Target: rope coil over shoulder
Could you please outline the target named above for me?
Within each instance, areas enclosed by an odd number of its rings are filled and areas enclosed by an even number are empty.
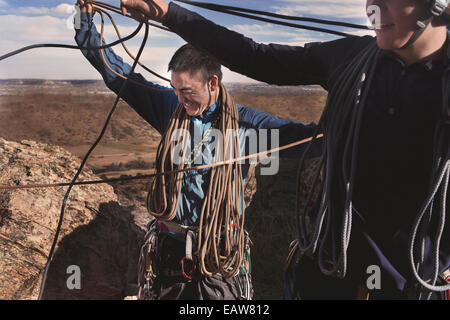
[[[354,182],[357,140],[359,135],[359,124],[364,109],[364,105],[374,68],[379,51],[374,41],[364,50],[343,70],[336,70],[333,81],[336,85],[332,86],[329,92],[327,102],[312,140],[299,161],[298,174],[298,179],[307,159],[307,155],[321,130],[324,134],[324,149],[314,174],[313,182],[306,200],[301,204],[297,201],[297,224],[299,235],[299,240],[296,246],[302,254],[315,254],[318,248],[319,260],[319,265],[323,273],[330,275],[335,275],[341,278],[345,277],[346,271],[346,253],[350,238],[352,215],[352,204],[351,200]],[[317,215],[312,216],[312,209],[307,209],[314,200],[321,201]],[[320,173],[324,172],[324,180],[319,199],[316,191]],[[325,257],[325,250],[327,238],[329,242],[328,254],[332,257]],[[339,248],[334,247],[334,243],[339,243]],[[334,236],[329,240],[330,233]],[[345,190],[344,194],[340,190]]]
[[[202,205],[199,222],[198,249],[198,254],[201,271],[205,276],[219,274],[225,277],[233,277],[238,271],[243,258],[244,245],[244,187],[241,164],[235,161],[218,167],[211,167],[208,188]],[[152,182],[147,199],[148,211],[156,218],[165,221],[169,221],[175,218],[180,200],[183,171],[168,177],[159,174]],[[232,158],[240,155],[240,142],[237,133],[239,128],[237,107],[233,99],[222,84],[220,90],[220,105],[218,129],[223,133],[224,139],[218,143],[213,159],[213,163],[219,162],[223,157]],[[167,129],[158,147],[155,168],[157,173],[184,169],[185,161],[181,162],[177,167],[174,163],[174,151],[177,144],[172,135],[176,132],[183,134],[189,133],[190,119],[181,103],[172,116]],[[176,140],[182,143],[182,154],[184,158],[187,154],[188,137],[185,135]]]
[[[351,232],[353,182],[356,163],[355,159],[360,121],[364,109],[365,91],[369,86],[375,65],[377,53],[371,48],[365,51],[350,65],[338,75],[337,85],[330,90],[329,98],[312,141],[300,161],[299,172],[301,172],[307,152],[312,144],[321,136],[320,131],[326,132],[325,151],[321,157],[311,190],[317,188],[320,172],[325,172],[325,182],[321,189],[319,215],[314,219],[306,209],[309,203],[314,202],[314,192],[310,192],[304,205],[296,205],[299,239],[292,248],[303,253],[315,253],[319,246],[320,268],[326,273],[344,277],[346,272],[346,254]],[[208,196],[203,203],[200,224],[202,231],[202,242],[199,248],[203,273],[207,275],[218,273],[228,276],[233,275],[239,267],[242,260],[244,214],[240,201],[243,201],[242,173],[237,161],[211,166],[211,182],[208,189]],[[450,285],[436,287],[437,272],[439,265],[439,245],[445,223],[450,166],[449,137],[448,139],[450,110],[448,103],[450,89],[448,69],[443,78],[443,89],[445,122],[436,133],[435,163],[429,196],[414,224],[410,239],[410,261],[416,279],[422,286],[434,291],[450,290]],[[176,214],[182,176],[181,171],[167,169],[174,165],[167,158],[173,148],[166,139],[158,148],[158,171],[148,199],[149,211],[157,217],[171,221]],[[419,271],[424,259],[423,255],[416,261],[414,254],[414,244],[419,241],[423,244],[426,231],[417,236],[419,225],[424,221],[431,219],[432,212],[440,211],[440,221],[433,248],[435,276],[430,283],[420,278]],[[39,298],[41,300],[48,270],[60,231],[66,202],[71,189],[74,185],[88,183],[104,183],[100,181],[78,183],[76,181],[89,155],[101,139],[124,88],[128,82],[134,82],[130,77],[138,62],[147,38],[149,25],[168,30],[147,22],[144,40],[135,59],[131,70],[118,95],[101,133],[84,158],[73,180],[68,184],[40,185],[43,187],[68,185],[69,187],[63,201],[60,217],[44,273]],[[331,33],[344,36],[348,34],[322,28],[315,28],[272,20],[241,13],[237,11],[288,19],[287,17],[231,7],[214,7],[210,4],[201,4],[207,9],[218,9],[226,13],[287,26]],[[30,49],[46,47],[57,48],[101,50],[129,40],[139,32],[143,23],[133,33],[123,39],[117,30],[120,39],[112,43],[97,47],[85,47],[61,44],[39,44],[28,46],[0,56],[0,61]],[[220,129],[237,127],[237,114],[233,102],[228,102],[228,94],[222,90],[227,102],[223,101],[222,106],[230,104],[233,106],[220,122]],[[179,106],[176,112],[176,119],[171,122],[172,128],[186,127],[188,124]],[[120,14],[120,8],[97,1],[89,1],[97,6],[96,12],[105,13],[100,7]],[[331,259],[325,256],[325,242],[329,237],[332,243],[340,243],[338,248],[332,247],[327,253]],[[224,252],[220,251],[220,240],[226,243]],[[285,149],[304,142],[304,140],[278,149]],[[3,188],[37,187],[35,186],[7,186]],[[314,225],[312,234],[307,230],[309,225]],[[294,17],[290,20],[313,20]],[[239,141],[235,141],[234,148],[239,148]],[[331,22],[326,24],[343,25],[342,23]],[[195,5],[193,1],[180,1]],[[331,229],[341,226],[340,231]],[[337,148],[339,142],[343,143],[341,148]],[[341,235],[336,242],[336,235]],[[325,231],[321,230],[326,223]],[[111,69],[105,60],[105,65]],[[314,20],[319,23],[325,22]],[[234,173],[236,178],[232,179]]]
[[[315,136],[323,129],[324,135],[324,149],[317,168],[314,174],[313,183],[304,202],[299,202],[299,188],[297,188],[297,224],[299,239],[293,243],[287,260],[289,264],[296,253],[312,255],[317,254],[318,263],[322,273],[340,278],[345,278],[347,267],[347,251],[351,233],[352,217],[354,210],[352,200],[356,168],[356,161],[359,133],[368,92],[377,63],[380,50],[373,42],[346,66],[336,71],[331,79],[334,84],[330,89],[326,105],[313,138],[299,162],[297,179],[299,179],[309,151],[316,140]],[[444,231],[448,192],[448,183],[450,171],[449,126],[445,124],[449,105],[449,70],[446,70],[442,79],[443,97],[443,112],[436,129],[434,144],[434,168],[429,195],[413,224],[410,239],[410,264],[417,282],[428,290],[442,292],[450,289],[450,285],[435,286],[439,275],[439,261],[440,241]],[[423,248],[425,239],[430,231],[425,222],[430,220],[433,212],[439,215],[439,225],[434,237],[432,256],[434,275],[431,281],[423,281],[418,271],[423,265],[425,258],[422,250],[417,260],[414,255],[419,250],[416,245],[420,244]],[[317,190],[320,174],[325,175],[318,194]],[[417,235],[418,228],[422,224],[422,233]],[[310,205],[317,202],[319,209]]]

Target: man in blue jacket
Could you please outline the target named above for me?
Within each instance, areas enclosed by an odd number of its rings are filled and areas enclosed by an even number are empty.
[[[221,170],[212,168],[186,171],[166,180],[159,178],[154,180],[148,200],[149,211],[157,218],[150,225],[142,251],[139,274],[140,282],[140,297],[154,299],[248,299],[252,297],[251,279],[245,267],[250,262],[246,260],[250,248],[248,236],[242,232],[243,225],[236,227],[243,219],[243,197],[239,190],[248,175],[249,161],[235,166],[227,175],[219,176]],[[245,154],[254,149],[251,144],[259,145],[262,135],[268,133],[268,149],[310,137],[317,126],[313,123],[308,125],[279,118],[251,108],[233,104],[232,99],[221,82],[222,78],[221,66],[209,56],[190,45],[185,45],[176,52],[169,63],[172,88],[163,87],[145,80],[142,75],[133,73],[121,97],[141,116],[163,136],[157,155],[157,165],[161,160],[160,172],[178,169],[180,162],[171,163],[171,135],[179,128],[188,129],[189,151],[181,159],[185,168],[214,163],[219,137],[226,134],[222,123],[234,123],[239,145],[233,156]],[[219,224],[219,230],[207,237],[208,228],[204,228],[203,241],[218,241],[219,247],[231,237],[230,254],[230,263],[219,261],[225,255],[220,248],[214,248],[219,252],[211,259],[218,258],[216,262],[192,258],[199,235],[195,234],[201,225],[210,223],[207,211],[217,212],[223,221],[228,218],[222,217],[217,198],[210,196],[212,184],[229,191],[230,197],[223,197],[223,204],[226,209],[231,201],[236,205],[226,210],[228,216],[236,213],[230,224],[225,226]],[[130,71],[131,67],[127,64],[109,48],[103,51],[83,49],[83,54],[102,76],[108,88],[118,93]],[[79,1],[81,8],[81,26],[76,32],[75,39],[78,45],[84,47],[97,47],[101,40],[93,21],[92,5]],[[301,146],[280,152],[281,156],[297,156],[304,150]],[[208,208],[204,211],[205,201],[208,197],[212,199]],[[220,185],[217,181],[222,181],[220,177],[230,179]],[[205,247],[208,251],[212,245],[208,242]],[[257,140],[251,140],[254,133]],[[237,112],[236,117],[231,112]]]
[[[305,253],[313,251],[323,273],[337,277],[319,277],[309,285],[311,290],[304,290],[316,269],[307,267],[309,259],[303,259],[295,275],[300,278],[290,284],[289,297],[316,298],[354,298],[358,287],[369,289],[371,298],[391,299],[413,297],[429,297],[424,288],[440,292],[446,290],[450,263],[450,239],[445,214],[449,201],[443,178],[448,170],[449,152],[449,82],[450,48],[445,17],[449,10],[447,0],[400,0],[396,1],[366,0],[367,7],[376,5],[380,10],[380,24],[375,27],[376,36],[350,37],[333,41],[296,46],[257,43],[241,34],[233,32],[173,3],[168,3],[162,0],[122,0],[122,6],[138,20],[152,19],[161,22],[194,46],[206,51],[231,70],[270,84],[287,85],[320,85],[329,90],[328,108],[322,123],[327,147],[323,159],[327,169],[321,201],[318,205],[317,223],[311,246],[307,245],[305,232],[299,232],[299,242]],[[375,274],[381,285],[365,286],[372,274],[366,270],[381,270],[381,274]],[[328,230],[333,238],[326,238]],[[354,227],[351,233],[352,217]]]

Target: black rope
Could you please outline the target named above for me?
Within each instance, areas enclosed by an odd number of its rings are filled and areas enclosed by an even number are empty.
[[[19,49],[0,56],[0,61],[11,57],[18,54],[32,49],[41,48],[63,48],[67,49],[88,50],[97,50],[109,48],[126,41],[129,40],[138,34],[141,29],[143,24],[140,24],[134,32],[127,36],[111,43],[96,47],[82,47],[74,45],[60,44],[36,44],[24,47]]]
[[[230,13],[230,11],[244,12],[254,14],[272,17],[287,20],[302,21],[320,24],[342,26],[351,28],[360,29],[371,30],[368,26],[349,23],[345,22],[328,20],[315,18],[291,16],[258,10],[242,8],[233,6],[193,1],[185,0],[173,0],[175,1],[199,7],[219,12]]]
[[[189,2],[185,0],[174,0],[181,2],[194,5],[200,7],[211,10],[251,19],[270,23],[299,29],[312,30],[310,31],[322,32],[331,34],[346,37],[355,36],[350,34],[346,33],[325,28],[316,27],[286,22],[267,18],[261,17],[254,15],[235,11],[228,9],[215,7],[217,6],[213,4],[206,4],[195,2]],[[251,12],[256,10],[244,9]],[[329,24],[335,24],[330,22]],[[308,19],[313,19],[312,17]]]
[[[149,28],[147,24],[145,24],[145,31],[144,38],[141,45],[138,53],[130,71],[120,90],[112,107],[107,117],[107,119],[102,129],[100,134],[94,143],[84,157],[73,179],[72,180],[64,197],[60,214],[59,221],[55,235],[52,245],[44,271],[42,282],[38,299],[41,300],[43,295],[44,290],[48,272],[51,262],[52,258],[57,242],[63,220],[66,203],[67,200],[72,188],[81,172],[89,156],[98,144],[102,138],[106,130],[112,116],[112,115],[116,108],[122,94],[128,82],[136,67],[145,45],[147,41]],[[140,24],[137,30],[141,28],[144,23],[140,23]]]
[[[300,180],[307,155],[320,132],[324,133],[324,150],[314,173],[313,183],[310,187],[305,201],[301,204],[299,183],[297,189],[296,213],[298,236],[298,249],[301,254],[314,255],[318,249],[318,262],[322,273],[343,278],[346,272],[346,254],[351,228],[351,218],[353,211],[352,199],[355,176],[358,136],[367,93],[378,59],[375,51],[368,47],[366,52],[363,52],[344,68],[337,70],[333,76],[335,85],[330,88],[327,102],[312,140],[301,157],[298,166],[297,179]],[[449,83],[450,79],[448,68],[444,73],[442,84],[443,109],[441,119],[437,125],[433,145],[433,169],[427,199],[413,222],[409,242],[409,260],[411,269],[418,284],[429,291],[442,292],[450,289],[450,285],[436,285],[439,274],[439,258],[440,246],[446,223],[446,213],[448,193],[448,182],[450,171],[449,125],[446,121],[448,116],[450,93]],[[425,262],[424,252],[416,262],[414,255],[417,244],[423,246],[426,237],[430,236],[430,223],[433,211],[438,218],[430,257],[432,262],[433,274],[430,281],[424,281],[419,273]],[[322,170],[325,177],[318,198],[313,201],[317,194],[316,187]],[[418,227],[422,226],[422,232],[418,235]]]
[[[309,193],[306,204],[301,209],[297,201],[297,224],[299,232],[299,247],[303,253],[307,252],[314,253],[320,241],[319,256],[322,256],[324,246],[327,235],[330,230],[332,218],[337,219],[330,213],[333,197],[344,199],[342,209],[346,210],[351,219],[351,188],[341,191],[335,189],[334,194],[330,195],[333,186],[340,185],[344,182],[350,182],[353,188],[354,170],[354,162],[356,151],[354,146],[362,111],[350,111],[344,114],[340,110],[331,114],[327,106],[324,111],[312,141],[300,159],[299,174],[302,168],[304,160],[311,146],[317,139],[318,133],[322,130],[328,133],[341,130],[333,130],[336,126],[340,127],[350,119],[352,129],[345,132],[346,136],[329,134],[324,137],[324,145],[328,147],[322,155],[311,190],[314,191],[321,169],[326,168],[324,187],[321,191],[320,209],[321,215],[316,219],[311,242],[308,242],[305,221],[308,214],[306,207],[312,200],[312,192]],[[207,9],[275,24],[333,34],[347,37],[352,35],[332,30],[284,22],[252,15],[257,14],[281,19],[303,21],[363,29],[371,29],[367,27],[327,20],[286,16],[262,11],[184,0],[174,0]],[[39,295],[41,300],[44,290],[48,271],[60,231],[63,219],[66,202],[71,191],[89,156],[102,138],[120,98],[136,66],[141,55],[148,37],[148,24],[145,24],[145,36],[130,72],[122,86],[100,134],[85,156],[77,172],[71,182],[64,198],[60,214],[60,218],[45,269]],[[410,257],[414,274],[418,282],[432,290],[443,291],[446,287],[435,287],[436,276],[431,285],[422,282],[414,266],[413,250],[415,239],[415,233],[429,204],[436,195],[438,189],[449,166],[449,155],[447,146],[447,155],[441,158],[442,167],[434,171],[434,183],[429,200],[417,217],[411,235],[411,246]],[[322,272],[335,274],[339,277],[345,276],[346,251],[351,229],[351,220],[347,222],[343,218],[342,223],[343,227],[341,231],[331,230],[333,235],[341,235],[339,248],[332,248],[331,253],[337,253],[338,257],[332,254],[333,265],[331,270],[321,265]],[[29,50],[44,47],[88,50],[108,48],[133,38],[142,28],[142,22],[133,33],[126,37],[105,45],[97,47],[82,47],[73,45],[57,44],[37,44],[25,47],[0,56],[0,61]],[[336,93],[335,101],[343,101],[347,104],[356,96],[352,95],[359,86],[353,82],[349,81],[342,81],[337,87],[330,90]],[[445,211],[449,173],[446,173],[446,181],[442,189],[442,196],[441,231],[435,237],[434,258],[438,260],[440,238],[442,234],[442,227],[445,222]],[[335,150],[338,140],[345,141],[342,153],[344,161],[334,169],[329,167],[334,165]],[[363,64],[362,70],[369,70],[373,74],[373,67],[368,65],[365,61],[360,60],[359,65]],[[341,77],[349,77],[354,67],[350,67],[345,70]],[[336,184],[329,180],[332,172],[338,183]],[[326,223],[326,230],[322,231],[323,223]],[[449,97],[447,90],[444,95],[444,99]],[[449,90],[445,82],[443,89]],[[339,212],[333,209],[335,213],[339,216]],[[443,144],[441,139],[437,145]],[[332,223],[335,227],[336,220]],[[333,143],[329,139],[331,135]],[[341,170],[341,174],[336,174]]]
[[[211,10],[261,21],[280,25],[319,32],[323,32],[346,37],[355,36],[350,34],[329,29],[291,23],[265,18],[243,13],[244,12],[280,18],[288,20],[293,20],[341,26],[360,29],[370,29],[369,27],[360,25],[328,20],[305,17],[296,17],[271,13],[257,10],[228,6],[184,0],[174,0],[176,1]],[[0,61],[29,50],[39,48],[59,48],[83,50],[83,49],[92,50],[97,49],[97,50],[109,48],[132,38],[138,34],[142,26],[139,26],[134,32],[127,36],[111,43],[96,47],[82,47],[74,45],[62,44],[36,44],[24,47],[0,56]],[[145,70],[158,77],[166,81],[170,81],[170,80],[159,75],[144,66],[142,66]]]
[[[448,181],[450,174],[450,150],[449,146],[450,138],[450,113],[450,89],[449,85],[450,79],[450,69],[448,66],[442,77],[442,94],[443,98],[442,105],[441,118],[436,127],[433,146],[433,170],[431,176],[431,182],[427,199],[415,219],[409,238],[409,263],[413,273],[418,283],[424,288],[430,291],[443,291],[450,290],[450,284],[439,286],[436,285],[439,274],[439,253],[440,243],[443,233],[446,221],[446,215],[448,192]],[[419,273],[424,264],[423,248],[430,227],[432,216],[437,211],[439,215],[438,225],[435,236],[432,256],[432,260],[434,272],[430,282],[425,281]],[[423,247],[417,260],[416,260],[414,251],[416,242]],[[422,229],[418,236],[418,230],[422,223]],[[429,300],[430,295],[426,296]]]
[[[157,77],[165,81],[170,83],[170,79],[166,78],[167,77],[162,76],[156,72],[153,71],[143,64],[139,62],[138,63],[144,70]],[[116,27],[116,26],[112,17],[108,12],[103,9],[98,8],[98,9],[95,11],[100,13],[100,15],[105,14],[116,29]],[[119,32],[116,30],[117,36],[120,38]],[[125,44],[124,46],[123,41],[121,41],[121,42],[125,50]],[[165,30],[170,32],[172,32],[169,30]],[[130,57],[133,59],[133,58],[131,55]],[[103,16],[101,16],[102,18],[103,20]]]

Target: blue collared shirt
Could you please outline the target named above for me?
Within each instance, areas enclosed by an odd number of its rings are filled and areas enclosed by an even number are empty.
[[[241,155],[248,155],[251,142],[247,137],[250,129],[255,131],[260,139],[259,129],[267,129],[268,141],[271,142],[271,129],[279,130],[279,147],[311,136],[316,128],[316,123],[306,124],[285,119],[248,107],[237,105],[239,117],[239,128],[238,132],[241,145]],[[166,92],[153,91],[129,82],[121,97],[144,119],[161,134],[165,132],[172,114],[180,103],[173,90]],[[209,183],[210,168],[185,172],[182,182],[180,201],[178,205],[175,221],[186,226],[198,226],[200,213]],[[191,136],[191,151],[198,145],[195,135],[203,137],[219,114],[220,105],[214,104],[205,110],[201,115],[191,118],[190,132]],[[108,87],[114,92],[118,93],[123,83],[124,79],[116,75],[106,67],[98,50],[81,50],[92,65],[99,71]],[[91,14],[81,12],[81,27],[76,33],[75,39],[78,45],[86,47],[98,47],[100,37],[93,22]],[[105,59],[116,72],[126,76],[130,73],[131,66],[123,61],[121,57],[117,56],[111,48],[106,48],[104,52]],[[214,135],[211,135],[202,146],[202,152],[194,164],[195,166],[212,163],[214,154]],[[279,152],[280,157],[297,157],[303,152],[305,145]],[[170,89],[148,81],[140,74],[134,73],[130,78],[151,87],[161,89]],[[247,163],[242,166],[243,177],[244,181],[248,175],[249,164]],[[320,145],[318,145],[315,154],[319,154]],[[271,144],[267,144],[267,151],[271,148]]]
[[[392,281],[396,287],[402,291],[407,281],[414,278],[408,263],[408,238],[413,223],[428,193],[432,168],[433,136],[443,107],[442,94],[443,88],[442,75],[449,68],[450,46],[447,39],[447,56],[442,60],[423,60],[407,66],[397,57],[390,52],[384,52],[377,66],[371,86],[362,122],[358,147],[356,180],[354,189],[353,204],[360,214],[356,214],[349,249],[349,263],[355,272],[366,276],[365,268],[372,264],[382,266],[383,278]],[[172,2],[162,23],[191,44],[208,52],[229,69],[259,81],[280,85],[320,85],[327,90],[334,85],[332,74],[347,64],[364,48],[377,40],[372,36],[349,37],[327,42],[308,43],[304,46],[295,46],[257,43],[248,37],[218,25]],[[440,248],[440,272],[450,267],[450,232],[447,222]],[[431,251],[429,237],[425,255],[429,260]],[[425,274],[432,274],[431,265],[427,260]]]

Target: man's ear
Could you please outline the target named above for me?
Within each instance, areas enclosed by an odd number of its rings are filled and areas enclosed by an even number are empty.
[[[209,88],[211,92],[218,90],[219,84],[219,80],[217,76],[218,75],[214,75],[209,79],[208,84]]]

